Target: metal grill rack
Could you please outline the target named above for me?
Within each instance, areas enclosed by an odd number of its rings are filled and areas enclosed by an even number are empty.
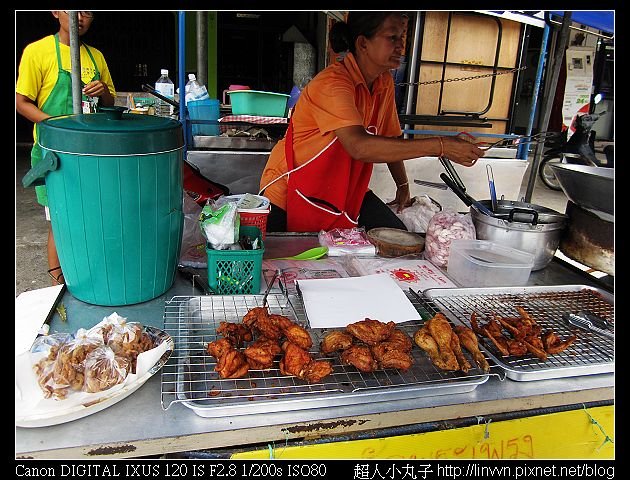
[[[614,323],[614,298],[605,291],[582,285],[562,285],[558,286],[491,288],[431,289],[424,292],[425,296],[447,315],[450,320],[469,326],[471,314],[475,310],[478,321],[483,322],[495,314],[508,317],[519,316],[516,306],[522,306],[536,321],[542,328],[543,332],[552,328],[563,340],[573,334],[577,335],[577,339],[569,348],[557,354],[549,355],[546,361],[541,361],[531,354],[520,357],[501,357],[488,338],[481,339],[480,344],[499,367],[504,370],[507,377],[513,380],[524,381],[614,372],[614,340],[601,335],[572,327],[562,317],[565,313],[587,310],[599,315]]]
[[[238,379],[221,379],[215,369],[217,360],[205,352],[207,343],[217,339],[216,329],[222,321],[240,323],[248,310],[262,305],[262,295],[224,296],[174,297],[165,305],[164,322],[165,329],[175,340],[175,350],[162,370],[162,405],[165,410],[177,401],[204,417],[213,417],[296,410],[326,406],[339,406],[472,391],[479,385],[487,381],[490,375],[475,367],[467,373],[441,371],[434,366],[424,351],[414,345],[411,353],[415,363],[405,372],[394,369],[379,370],[372,373],[363,373],[351,365],[342,364],[337,354],[326,356],[319,352],[319,343],[325,335],[335,329],[309,329],[313,342],[310,354],[315,359],[329,360],[333,365],[333,373],[324,378],[320,383],[310,384],[295,377],[281,374],[278,365],[281,355],[277,355],[272,368],[264,370],[249,370],[248,375]],[[267,299],[270,313],[282,314],[308,329],[308,322],[304,306],[299,296],[288,294],[270,294]],[[408,292],[407,296],[425,319],[438,312],[430,303]],[[421,325],[421,320],[396,325],[411,337]]]

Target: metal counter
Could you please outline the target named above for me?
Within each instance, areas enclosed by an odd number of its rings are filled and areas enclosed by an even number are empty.
[[[16,428],[15,445],[15,458],[129,458],[226,447],[234,447],[326,435],[334,436],[451,419],[557,407],[594,402],[614,403],[614,373],[524,382],[502,380],[494,376],[470,392],[342,406],[333,405],[290,412],[262,413],[214,418],[202,418],[184,405],[174,404],[166,411],[162,409],[160,376],[159,372],[130,396],[99,412],[64,424],[35,428]],[[187,280],[178,276],[172,288],[162,296],[142,304],[119,307],[105,307],[89,305],[76,299],[67,291],[62,300],[67,310],[67,322],[63,323],[56,314],[51,323],[51,330],[71,332],[97,323],[114,311],[130,320],[162,328],[165,302],[178,295],[195,296],[200,294]],[[545,269],[531,273],[529,285],[585,284],[601,288],[600,282],[586,273],[577,271],[556,258]],[[267,234],[265,257],[270,258],[296,254],[317,244],[317,235],[295,234],[275,235]]]

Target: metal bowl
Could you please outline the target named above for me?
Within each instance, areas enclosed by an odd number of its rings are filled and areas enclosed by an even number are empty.
[[[614,216],[614,169],[611,168],[569,164],[550,164],[559,183],[566,196],[574,203],[585,208],[600,211]]]

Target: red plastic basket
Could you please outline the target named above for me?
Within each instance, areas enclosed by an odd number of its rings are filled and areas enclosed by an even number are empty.
[[[254,226],[258,227],[261,232],[263,241],[265,240],[266,236],[266,230],[267,220],[269,213],[269,209],[265,210],[238,210],[240,217],[240,224],[243,226]]]

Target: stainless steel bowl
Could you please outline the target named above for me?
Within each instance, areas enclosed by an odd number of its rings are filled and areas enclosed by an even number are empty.
[[[569,164],[550,164],[559,183],[566,196],[574,203],[582,207],[599,211],[612,215],[614,215],[614,169],[611,168]]]

